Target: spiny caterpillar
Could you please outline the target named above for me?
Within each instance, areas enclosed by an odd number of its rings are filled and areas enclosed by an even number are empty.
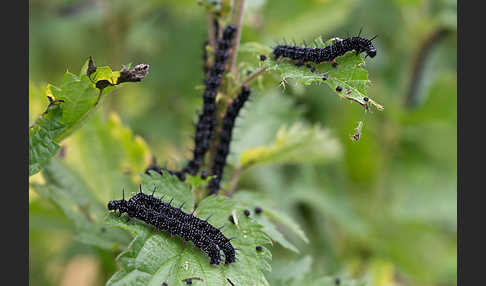
[[[214,264],[218,265],[221,261],[220,250],[225,254],[225,263],[228,264],[236,261],[235,250],[228,238],[223,235],[220,229],[216,228],[207,222],[207,220],[202,220],[194,216],[194,211],[190,214],[185,213],[181,209],[183,205],[178,208],[171,206],[172,199],[168,204],[152,195],[144,194],[140,185],[140,192],[133,196],[128,201],[124,199],[124,193],[122,200],[118,200],[110,201],[107,206],[109,210],[114,211],[118,210],[120,215],[127,212],[129,218],[136,218],[146,223],[155,227],[156,231],[161,230],[167,231],[171,236],[177,235],[185,241],[192,241],[195,246],[199,248],[210,257],[210,264]]]
[[[368,39],[360,37],[361,29],[359,33],[356,37],[350,37],[343,40],[339,40],[323,48],[318,48],[316,43],[314,42],[316,48],[307,47],[304,41],[304,48],[296,45],[289,45],[285,44],[276,46],[273,51],[275,58],[285,57],[294,60],[298,60],[299,66],[305,62],[313,62],[317,64],[324,62],[330,62],[334,63],[334,59],[345,54],[346,52],[355,50],[357,55],[362,52],[366,52],[366,54],[372,58],[378,53],[372,42],[376,37],[376,36],[371,39]]]
[[[216,98],[217,92],[221,84],[227,60],[229,58],[231,45],[237,28],[233,25],[228,25],[223,31],[221,39],[218,39],[214,55],[214,62],[209,68],[207,78],[203,81],[206,85],[203,95],[203,109],[199,116],[195,129],[194,142],[193,157],[181,171],[170,171],[169,173],[177,175],[181,181],[185,181],[185,172],[193,175],[197,174],[203,162],[205,155],[209,148],[214,128],[217,122],[216,113]],[[159,172],[160,168],[156,166],[151,166],[145,171],[153,170]]]
[[[250,90],[247,86],[243,86],[240,93],[232,102],[228,107],[224,116],[219,137],[219,143],[217,147],[212,168],[212,175],[217,175],[209,183],[209,190],[210,194],[217,194],[218,190],[219,190],[222,177],[228,154],[229,154],[232,137],[233,128],[240,111],[250,96]]]
[[[220,229],[223,227],[217,228],[214,227],[205,220],[201,220],[195,217],[192,217],[198,220],[189,221],[188,223],[200,230],[211,235],[216,245],[222,250],[225,255],[226,259],[226,263],[230,263],[234,261],[235,257],[235,253],[233,248],[229,241],[232,240],[227,238],[221,233]],[[183,204],[177,208],[171,207],[170,205],[172,201],[168,203],[163,203],[160,198],[159,200],[152,195],[145,195],[140,188],[140,192],[133,197],[132,196],[133,201],[148,208],[152,209],[159,213],[164,213],[168,214],[172,216],[177,216],[183,213],[181,209],[184,204]],[[195,210],[190,214],[193,215]]]
[[[226,62],[229,57],[229,50],[236,31],[236,26],[230,25],[223,30],[222,38],[218,40],[213,63],[209,70],[209,77],[205,80],[206,86],[203,96],[203,111],[200,115],[196,128],[194,139],[195,145],[193,152],[193,159],[187,163],[186,167],[182,168],[182,172],[196,175],[203,161],[205,154],[209,148],[212,135],[216,121],[217,120],[215,115],[216,107],[215,101],[217,92],[221,84],[223,74],[224,74]]]

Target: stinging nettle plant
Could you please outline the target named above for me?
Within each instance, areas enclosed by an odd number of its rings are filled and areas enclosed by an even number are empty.
[[[116,259],[119,270],[107,281],[108,285],[269,285],[264,271],[270,272],[271,246],[276,243],[293,252],[300,252],[279,230],[283,226],[307,244],[307,237],[295,221],[272,204],[254,193],[238,190],[239,177],[246,171],[260,165],[314,162],[336,157],[340,152],[339,145],[328,130],[301,122],[280,128],[272,145],[240,150],[237,160],[231,158],[230,151],[236,123],[245,121],[240,115],[250,99],[260,96],[255,83],[262,83],[263,76],[285,88],[289,81],[304,85],[325,84],[341,98],[360,104],[367,112],[372,108],[383,110],[382,106],[367,95],[368,73],[364,67],[364,56],[374,57],[377,52],[371,41],[359,35],[345,39],[314,39],[310,45],[283,42],[271,48],[259,43],[240,43],[244,8],[244,0],[239,0],[232,8],[227,1],[217,2],[201,1],[209,15],[208,40],[203,46],[204,90],[202,96],[202,107],[195,127],[191,157],[181,169],[174,170],[158,165],[155,156],[149,165],[146,158],[151,157],[145,142],[122,125],[118,117],[112,114],[106,124],[96,112],[108,93],[125,82],[140,82],[148,75],[149,65],[143,64],[113,72],[110,67],[96,67],[92,58],[88,59],[78,75],[67,72],[59,88],[49,84],[46,90],[49,101],[48,107],[29,128],[29,175],[41,172],[44,182],[31,182],[31,187],[44,198],[58,205],[74,223],[79,241],[119,253]],[[126,165],[136,176],[130,176],[115,168],[104,168],[102,163],[89,165],[81,174],[54,156],[61,150],[59,143],[88,122],[86,128],[80,129],[76,140],[88,141],[102,134],[107,138],[91,144],[112,155],[87,155],[83,160],[94,162],[110,162],[113,166]],[[288,278],[282,285],[332,285],[335,280],[306,274],[311,270],[305,268],[302,275]],[[295,265],[310,264],[310,256],[295,261]],[[80,149],[80,157],[95,151]],[[356,285],[351,281],[342,281],[342,285]],[[99,190],[99,182],[103,182],[104,190]]]

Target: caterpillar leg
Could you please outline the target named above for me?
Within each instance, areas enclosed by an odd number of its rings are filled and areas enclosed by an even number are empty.
[[[300,60],[295,63],[296,66],[300,66],[304,65],[304,61]]]
[[[332,59],[330,62],[332,66],[332,67],[336,68],[338,65],[338,64],[335,59]]]

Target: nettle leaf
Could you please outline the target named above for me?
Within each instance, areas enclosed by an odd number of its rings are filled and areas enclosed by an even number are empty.
[[[116,114],[112,113],[108,120],[103,120],[101,114],[97,113],[64,145],[66,151],[62,161],[54,158],[47,162],[41,174],[45,184],[32,184],[33,188],[44,198],[48,199],[61,208],[64,213],[74,224],[77,235],[77,239],[84,243],[110,249],[125,248],[130,242],[129,235],[124,231],[117,229],[108,230],[104,222],[104,218],[106,214],[106,203],[115,194],[121,196],[122,187],[135,188],[136,186],[132,180],[132,176],[126,172],[125,167],[130,166],[136,174],[143,171],[149,157],[149,151],[144,141],[139,137],[135,136],[129,128],[123,126]]]
[[[155,232],[152,227],[140,221],[133,219],[127,221],[127,217],[110,214],[106,216],[106,221],[113,226],[127,230],[135,237],[128,248],[116,258],[122,269],[110,278],[106,285],[162,285],[163,281],[170,285],[181,285],[190,277],[194,285],[229,285],[229,281],[235,285],[268,285],[262,271],[270,271],[271,252],[264,246],[272,243],[261,230],[261,226],[253,219],[243,214],[243,208],[235,202],[223,197],[210,196],[200,202],[194,215],[204,219],[210,216],[209,222],[213,225],[218,227],[224,225],[223,234],[228,237],[237,237],[231,241],[233,245],[237,249],[237,261],[228,265],[221,264],[217,266],[209,265],[209,258],[201,251],[197,249],[189,242],[184,244],[180,238],[171,236],[164,232]],[[177,207],[184,202],[183,210],[190,213],[194,204],[194,195],[189,184],[180,182],[177,178],[166,173],[162,175],[151,171],[152,176],[142,175],[144,192],[151,192],[155,190],[155,196],[159,198],[164,196],[164,202],[173,199],[172,205]],[[236,224],[230,223],[228,219],[229,214],[234,214]],[[255,246],[262,246],[262,251],[257,252]]]
[[[76,173],[63,163],[57,159],[53,158],[45,166],[42,172],[45,184],[32,183],[31,186],[35,190],[43,197],[49,200],[59,207],[64,213],[74,224],[76,231],[76,238],[81,242],[107,249],[125,248],[129,242],[129,238],[126,234],[119,230],[106,228],[103,220],[105,213],[105,206],[93,196],[93,192],[82,179]]]
[[[327,84],[338,96],[358,103],[368,110],[370,104],[380,110],[385,108],[367,96],[367,87],[370,83],[367,70],[363,67],[365,63],[361,55],[356,55],[356,53],[351,51],[340,57],[336,58],[338,65],[335,69],[329,62],[325,62],[318,65],[311,64],[317,69],[314,73],[305,65],[298,67],[288,58],[274,59],[272,48],[253,42],[242,45],[240,51],[254,54],[257,58],[261,54],[266,54],[268,59],[264,63],[259,63],[260,68],[267,67],[267,72],[276,72],[281,80],[281,85],[285,87],[287,80],[292,79],[301,84],[308,85],[315,83],[320,84]],[[324,42],[321,38],[317,38],[316,42],[324,47]],[[342,88],[341,93],[336,90],[337,86]],[[324,75],[328,78],[323,80]]]
[[[257,193],[240,190],[234,195],[233,199],[239,202],[243,206],[251,210],[252,216],[259,224],[263,226],[263,231],[274,241],[278,243],[283,247],[298,253],[300,252],[295,245],[288,241],[286,237],[279,231],[281,225],[295,234],[307,244],[309,241],[303,230],[300,227],[291,217],[277,209],[275,203],[265,199],[265,197]],[[254,209],[259,206],[262,210],[262,214],[255,214]]]
[[[329,130],[326,130],[317,125],[313,126],[304,125],[303,123],[296,123],[289,127],[283,126],[278,131],[273,145],[269,146],[260,146],[244,151],[240,157],[240,163],[244,168],[271,163],[285,164],[294,163],[323,163],[335,159],[340,156],[342,152],[341,147],[336,138],[332,137]]]
[[[39,172],[46,163],[60,150],[60,146],[54,142],[55,131],[63,128],[64,124],[60,123],[55,119],[60,117],[61,112],[58,106],[51,107],[52,112],[47,113],[45,117],[39,118],[34,126],[29,129],[29,177]]]
[[[185,183],[181,183],[179,179],[175,176],[171,175],[162,169],[163,175],[151,170],[150,175],[144,174],[140,175],[143,181],[142,185],[142,189],[145,190],[152,192],[155,191],[155,195],[159,194],[164,196],[169,200],[173,200],[173,205],[177,207],[181,204],[184,203],[182,210],[186,212],[192,212],[195,202],[193,191],[190,184]]]
[[[207,177],[203,179],[201,176],[197,175],[194,176],[189,174],[186,174],[186,179],[184,180],[194,188],[192,189],[196,189],[206,184],[212,179],[216,177],[217,176],[207,176]]]
[[[42,168],[57,152],[60,148],[58,144],[60,141],[66,138],[79,128],[100,105],[101,100],[117,85],[123,82],[135,81],[139,81],[144,78],[148,70],[148,65],[140,65],[136,67],[134,71],[128,71],[125,67],[122,71],[114,72],[108,67],[104,67],[96,68],[91,59],[86,62],[79,75],[68,72],[66,72],[59,88],[53,85],[48,85],[46,90],[50,103],[46,110],[29,128],[29,176],[39,172]]]

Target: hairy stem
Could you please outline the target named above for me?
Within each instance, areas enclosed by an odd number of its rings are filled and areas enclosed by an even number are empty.
[[[242,85],[248,85],[248,83],[257,77],[268,69],[268,66],[265,66],[261,67],[252,74],[249,76],[244,80],[243,79]]]
[[[231,181],[230,184],[230,188],[227,194],[225,194],[229,197],[233,197],[231,196],[236,192],[238,184],[240,178],[242,173],[244,170],[243,166],[239,166],[239,167],[235,169],[232,175]]]
[[[264,73],[270,67],[266,66],[263,66],[256,70],[255,73],[252,74],[246,78],[241,82],[241,86],[248,86],[249,83],[260,75]],[[238,91],[239,87],[239,86],[231,90],[232,91],[227,93],[231,95],[232,95],[236,93]]]
[[[237,27],[235,38],[233,44],[232,51],[232,55],[230,61],[230,72],[233,73],[236,80],[240,77],[236,67],[236,63],[238,50],[241,38],[242,25],[243,19],[245,0],[235,0],[236,9],[234,8],[231,22]]]
[[[215,20],[213,12],[209,12],[208,19],[208,30],[209,44],[213,51],[215,50],[216,44],[216,38],[215,36],[218,31],[215,31],[214,20]]]

